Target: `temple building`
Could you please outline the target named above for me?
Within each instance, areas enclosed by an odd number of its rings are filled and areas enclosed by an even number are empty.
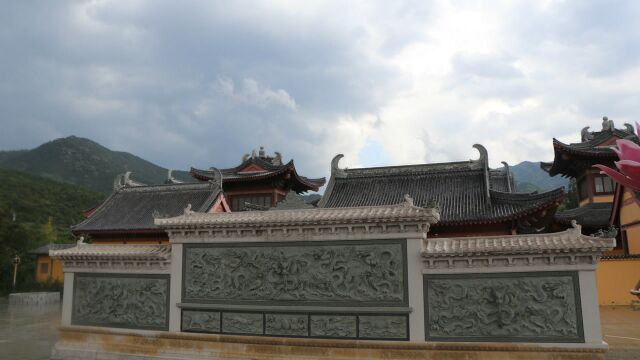
[[[192,211],[207,213],[225,212],[229,210],[225,197],[219,184],[214,181],[195,183],[171,183],[159,185],[143,185],[130,180],[130,174],[126,174],[116,181],[114,191],[101,205],[91,211],[89,217],[82,222],[72,227],[72,233],[77,236],[82,236],[85,240],[95,244],[104,243],[138,244],[163,243],[168,241],[167,233],[154,225],[154,219],[160,217],[175,216],[182,213],[188,205]]]
[[[338,155],[333,159],[331,167],[331,177],[324,195],[317,206],[327,208],[391,205],[401,202],[405,195],[409,195],[417,206],[438,206],[441,210],[441,218],[437,224],[432,225],[429,236],[437,237],[493,235],[502,235],[547,232],[557,208],[564,198],[564,190],[560,188],[542,193],[517,193],[512,175],[507,164],[502,169],[490,169],[487,150],[481,145],[473,145],[480,152],[480,159],[456,162],[396,166],[346,169],[339,168],[338,163],[342,155]]]
[[[35,256],[36,264],[35,280],[40,283],[52,281],[55,282],[62,282],[64,278],[62,261],[51,259],[49,255],[49,250],[61,250],[74,247],[77,244],[59,244],[51,243],[37,248],[29,252],[29,254]]]
[[[597,234],[616,237],[616,246],[612,251],[606,252],[597,272],[599,297],[601,305],[620,304],[628,304],[634,298],[629,293],[629,289],[633,288],[640,278],[640,201],[635,193],[615,183],[592,165],[600,164],[615,168],[614,162],[619,158],[611,148],[618,139],[627,139],[640,145],[640,140],[637,136],[632,125],[624,123],[624,129],[615,128],[613,121],[604,116],[601,131],[591,132],[587,126],[581,130],[581,142],[567,144],[553,138],[554,156],[553,162],[541,164],[542,169],[548,172],[550,176],[559,175],[575,179],[579,198],[579,207],[559,212],[555,216],[556,229],[567,228],[573,220],[581,225],[584,234]]]
[[[326,178],[312,179],[299,175],[292,160],[286,163],[283,162],[281,153],[276,152],[274,156],[267,156],[262,146],[258,152],[254,151],[243,156],[241,164],[233,168],[219,169],[211,168],[206,170],[191,168],[190,172],[193,177],[200,181],[208,181],[222,178],[222,184],[223,190],[232,211],[242,211],[251,209],[251,205],[267,208],[272,207],[284,199],[289,191],[293,191],[298,194],[310,191],[317,191],[325,184]]]

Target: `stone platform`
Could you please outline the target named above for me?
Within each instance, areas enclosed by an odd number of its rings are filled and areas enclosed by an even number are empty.
[[[550,345],[514,343],[414,343],[388,341],[334,340],[202,334],[148,331],[137,331],[88,327],[66,326],[60,329],[60,338],[52,353],[52,360],[66,359],[70,360],[91,359],[99,355],[101,359],[134,359],[138,360],[157,359],[169,360],[188,359],[192,360],[217,359],[334,359],[475,359],[479,360],[538,359],[542,360],[575,359],[605,359],[607,344],[592,347],[564,345]]]
[[[30,293],[14,293],[9,295],[9,304],[12,305],[34,305],[32,306],[55,304],[60,303],[60,292],[32,292]]]

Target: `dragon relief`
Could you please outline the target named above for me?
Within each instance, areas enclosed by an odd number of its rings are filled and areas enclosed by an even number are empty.
[[[209,302],[235,300],[254,301],[285,301],[306,302],[321,301],[344,302],[382,302],[401,305],[405,302],[403,248],[400,243],[384,244],[348,245],[333,245],[218,247],[191,247],[186,249],[185,262],[185,298],[192,302],[204,301]]]
[[[75,280],[75,287],[72,320],[74,324],[85,325],[111,326],[129,328],[141,328],[164,329],[167,325],[168,278],[127,277],[77,276]]]
[[[428,315],[427,329],[429,338],[471,338],[475,337],[496,338],[525,338],[538,339],[552,337],[564,339],[579,339],[581,330],[578,324],[578,311],[576,305],[576,295],[574,291],[574,279],[570,276],[541,276],[535,277],[494,278],[472,279],[465,278],[449,279],[428,279],[426,284]]]

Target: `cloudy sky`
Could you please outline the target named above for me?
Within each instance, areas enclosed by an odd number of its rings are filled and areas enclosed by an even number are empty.
[[[640,101],[640,1],[482,1],[415,1],[318,2],[302,1],[179,1],[121,1],[57,2],[12,1],[4,3],[0,12],[0,149],[30,148],[55,138],[74,135],[90,138],[112,149],[128,151],[168,168],[236,166],[243,154],[263,144],[268,152],[281,151],[286,159],[294,158],[301,173],[308,176],[329,176],[329,161],[337,152],[347,155],[341,164],[352,167],[463,160],[478,157],[470,146],[478,142],[487,146],[493,167],[505,160],[512,164],[525,160],[551,160],[551,138],[577,142],[582,126],[600,129],[601,116],[608,115],[618,126],[638,120]]]

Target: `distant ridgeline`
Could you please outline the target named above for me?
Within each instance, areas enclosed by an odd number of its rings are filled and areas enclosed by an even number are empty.
[[[7,168],[22,171],[54,180],[73,184],[108,195],[113,190],[113,179],[119,174],[129,171],[135,174],[135,179],[146,184],[162,184],[167,178],[168,170],[127,152],[113,151],[91,140],[73,136],[52,140],[32,150],[0,151],[0,168]],[[525,161],[510,168],[516,180],[516,190],[520,192],[543,191],[568,185],[568,180],[561,177],[549,177],[547,173],[541,170],[538,162]],[[193,182],[194,180],[187,171],[173,171],[172,176],[181,181]]]

